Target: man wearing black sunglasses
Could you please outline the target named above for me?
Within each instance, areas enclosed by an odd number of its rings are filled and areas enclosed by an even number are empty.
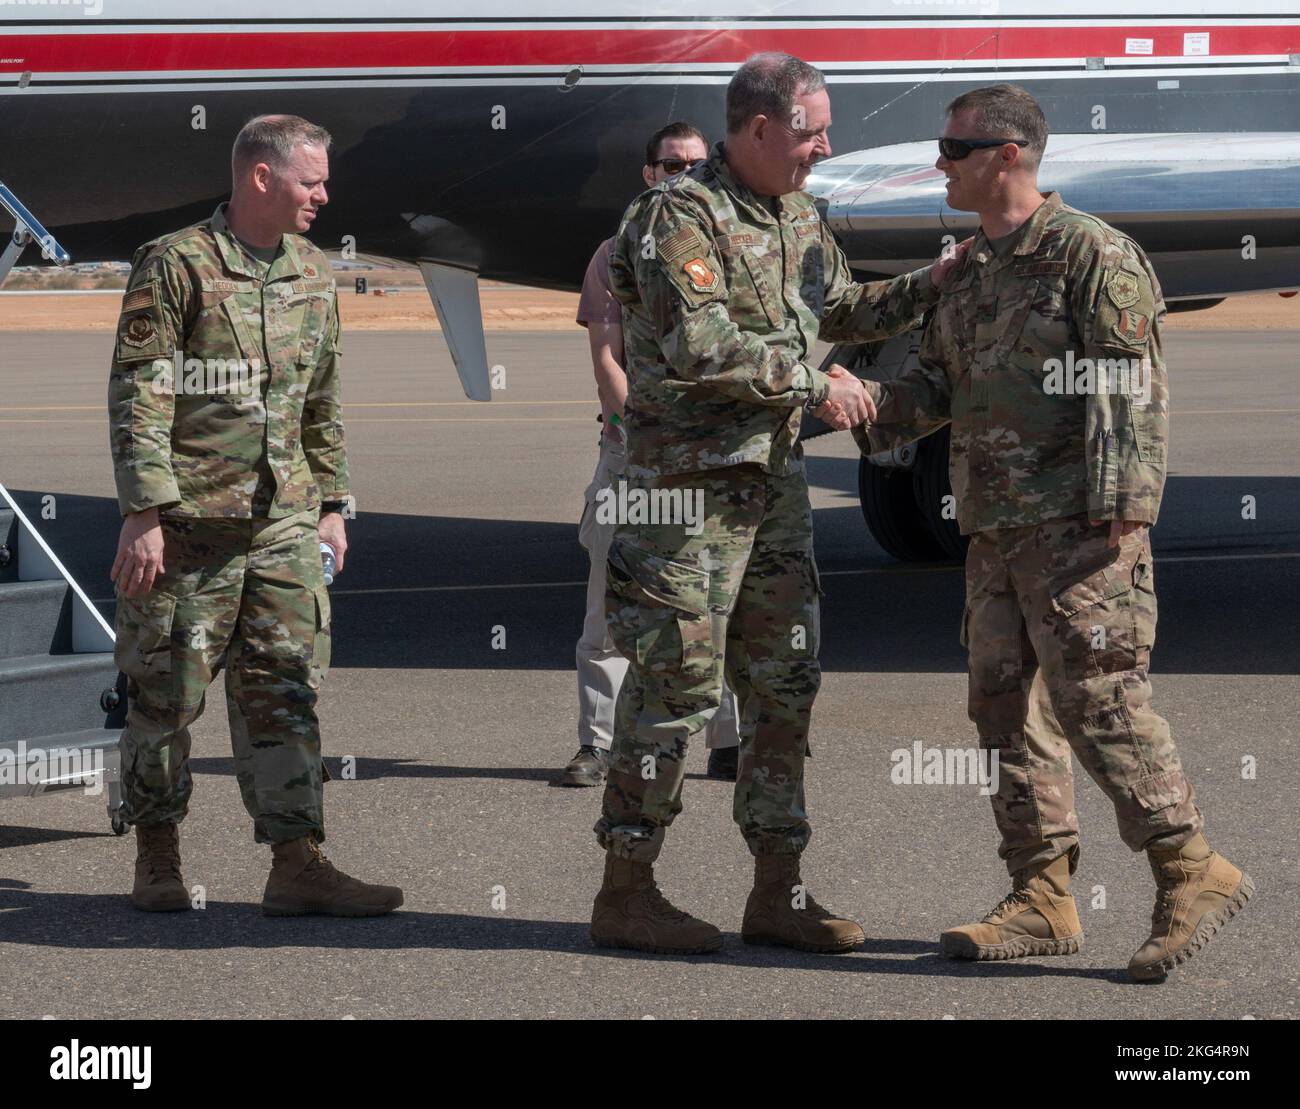
[[[948,283],[924,335],[917,364],[891,383],[868,383],[882,427],[858,438],[865,452],[902,444],[951,420],[951,476],[962,531],[970,536],[961,642],[969,648],[969,711],[984,747],[998,757],[998,787],[991,800],[1014,889],[984,920],[943,932],[940,949],[951,958],[993,959],[1078,952],[1083,934],[1069,882],[1080,855],[1070,764],[1070,749],[1113,802],[1125,844],[1147,852],[1158,890],[1150,937],[1129,963],[1132,977],[1156,980],[1198,952],[1252,894],[1252,880],[1210,848],[1167,723],[1152,709],[1148,669],[1157,619],[1149,528],[1156,520],[1165,478],[1168,396],[1160,340],[1164,303],[1153,269],[1135,241],[1037,187],[1037,168],[1048,138],[1044,113],[1024,89],[1001,85],[967,92],[950,104],[938,160],[951,208],[979,213],[981,224],[962,266]],[[1031,712],[1031,691],[1046,688],[1053,713]]]

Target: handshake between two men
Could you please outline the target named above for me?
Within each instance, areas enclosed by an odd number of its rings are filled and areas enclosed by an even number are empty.
[[[859,378],[843,366],[835,362],[829,369],[830,391],[825,402],[813,410],[813,414],[835,430],[846,430],[865,423],[869,424],[875,420],[877,415],[874,403]],[[941,288],[948,275],[964,258],[972,240],[968,238],[946,252],[931,265],[930,276],[935,285]]]

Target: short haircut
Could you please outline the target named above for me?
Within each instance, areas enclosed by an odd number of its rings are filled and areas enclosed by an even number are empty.
[[[772,119],[788,122],[792,119],[795,100],[801,95],[817,92],[825,88],[825,78],[818,69],[791,55],[778,52],[764,52],[750,57],[733,76],[726,91],[726,125],[728,134],[738,134],[751,119],[760,114]]]
[[[319,147],[328,152],[332,142],[331,134],[323,128],[295,115],[262,115],[250,119],[242,128],[236,137],[232,151],[232,171],[235,177],[256,165],[263,162],[277,169],[285,168],[298,145]]]
[[[1008,83],[974,89],[959,96],[947,106],[947,114],[954,115],[969,111],[973,113],[975,124],[985,134],[966,136],[972,138],[1001,138],[1025,140],[1028,144],[1025,148],[1027,169],[1037,168],[1044,151],[1048,135],[1048,129],[1044,113],[1035,99],[1023,88]]]
[[[707,151],[709,147],[709,140],[699,129],[689,122],[678,120],[670,123],[656,131],[649,139],[646,146],[646,165],[651,166],[659,159],[661,146],[668,139],[682,139],[697,138],[703,143]]]

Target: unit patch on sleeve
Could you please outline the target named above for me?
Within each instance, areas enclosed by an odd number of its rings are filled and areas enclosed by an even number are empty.
[[[1139,286],[1135,276],[1123,270],[1118,270],[1105,285],[1107,295],[1116,308],[1125,309],[1137,302],[1140,296]]]
[[[718,285],[718,274],[700,257],[695,257],[683,263],[682,268],[694,290],[698,292],[712,292]]]
[[[1125,308],[1120,312],[1114,327],[1115,334],[1127,342],[1135,345],[1144,343],[1148,338],[1150,321],[1148,316]]]
[[[157,332],[153,321],[148,315],[139,315],[130,319],[121,335],[122,341],[129,346],[144,347],[155,339]]]

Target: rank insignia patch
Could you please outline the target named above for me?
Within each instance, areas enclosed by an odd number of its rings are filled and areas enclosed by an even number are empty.
[[[1116,308],[1125,309],[1138,301],[1140,295],[1136,277],[1120,269],[1105,285],[1107,295]]]
[[[315,266],[311,264],[308,264],[303,266],[303,276],[307,278],[315,278],[318,272]]]
[[[122,336],[122,340],[129,345],[142,347],[153,341],[156,335],[156,328],[151,318],[145,314],[131,318]]]
[[[718,281],[717,275],[702,258],[698,257],[685,262],[682,267],[690,282],[692,288],[699,292],[711,292],[717,287]]]

